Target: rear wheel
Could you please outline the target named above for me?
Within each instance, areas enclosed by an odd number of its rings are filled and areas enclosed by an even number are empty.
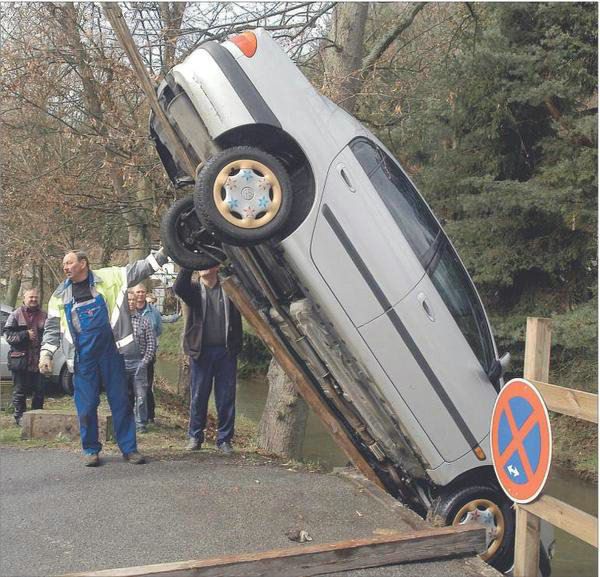
[[[224,150],[212,157],[199,173],[196,180],[194,198],[198,215],[208,230],[214,233],[223,243],[239,246],[249,246],[258,244],[272,238],[283,229],[288,222],[292,206],[292,187],[288,174],[280,161],[271,155],[257,148],[245,146],[240,146]]]
[[[183,268],[195,270],[203,270],[216,266],[227,259],[219,240],[204,227],[199,220],[194,209],[193,197],[189,196],[174,203],[162,219],[161,226],[161,240],[169,256]]]
[[[473,523],[483,526],[486,530],[486,549],[480,557],[500,571],[506,571],[512,566],[514,555],[515,519],[512,503],[500,490],[484,485],[472,485],[445,492],[434,501],[429,512],[429,518],[435,525],[449,525],[456,526]]]

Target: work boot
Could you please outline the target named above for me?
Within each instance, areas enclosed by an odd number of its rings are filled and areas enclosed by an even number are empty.
[[[138,452],[137,451],[133,451],[133,452],[126,454],[122,455],[124,456],[122,457],[130,463],[135,465],[144,464],[146,463],[146,459]]]
[[[100,463],[99,455],[97,453],[93,454],[88,454],[84,455],[84,463],[86,467],[98,467]]]
[[[217,450],[226,455],[229,455],[233,453],[233,448],[229,442],[224,442],[217,445]]]
[[[185,450],[191,451],[200,450],[202,444],[199,439],[191,437],[188,441],[187,446],[186,444]]]

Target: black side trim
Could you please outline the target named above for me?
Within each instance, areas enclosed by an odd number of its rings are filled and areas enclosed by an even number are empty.
[[[213,58],[227,78],[254,119],[257,124],[266,124],[281,128],[281,124],[243,70],[229,51],[218,43],[214,41],[209,41],[200,47],[207,51]]]
[[[478,443],[471,431],[434,372],[424,357],[405,326],[369,270],[328,205],[324,204],[321,212],[346,251],[392,323],[396,331],[402,339],[432,387],[448,411],[465,439],[472,449],[477,447]]]

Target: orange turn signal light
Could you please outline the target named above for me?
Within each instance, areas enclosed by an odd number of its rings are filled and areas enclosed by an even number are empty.
[[[486,458],[485,452],[483,450],[480,446],[476,446],[473,450],[476,456],[480,461],[484,461]]]
[[[253,32],[247,31],[232,37],[229,40],[235,44],[242,52],[246,57],[252,57],[256,53],[257,47],[257,40],[256,36]]]

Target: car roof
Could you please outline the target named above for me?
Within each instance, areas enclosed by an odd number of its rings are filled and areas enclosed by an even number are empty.
[[[14,309],[9,305],[3,304],[5,303],[0,303],[0,310],[3,312],[11,313]]]

